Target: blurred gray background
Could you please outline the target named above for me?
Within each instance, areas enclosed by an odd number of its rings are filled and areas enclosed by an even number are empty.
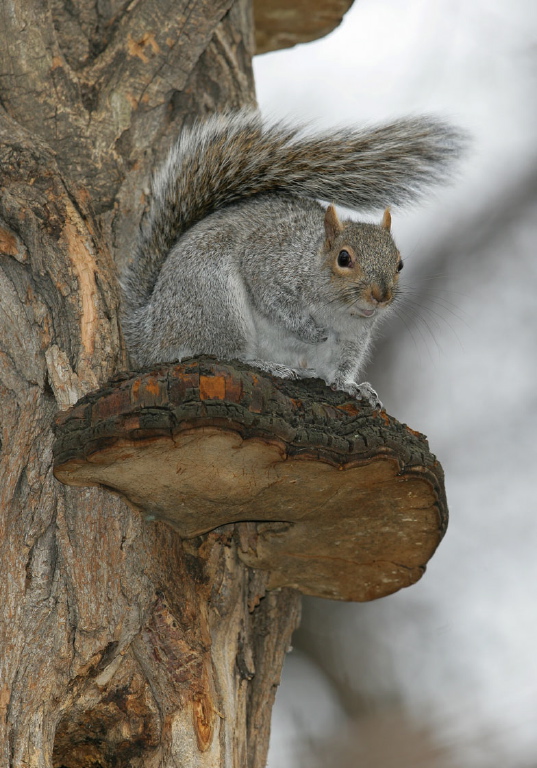
[[[312,120],[319,127],[371,123],[409,114],[436,113],[462,126],[473,134],[473,147],[451,183],[411,210],[393,211],[393,233],[405,259],[403,299],[385,327],[367,374],[390,413],[427,435],[445,470],[451,521],[447,534],[420,584],[371,604],[343,604],[305,599],[303,621],[286,664],[274,714],[269,768],[537,768],[537,508],[535,491],[537,334],[537,127],[537,1],[529,0],[356,0],[339,29],[319,41],[255,58],[258,99],[265,115]]]

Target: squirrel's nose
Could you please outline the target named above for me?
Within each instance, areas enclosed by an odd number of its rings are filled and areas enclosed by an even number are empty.
[[[378,284],[373,284],[370,289],[370,299],[371,303],[376,304],[384,303],[388,302],[391,298],[391,293],[390,289],[385,286],[382,286]]]

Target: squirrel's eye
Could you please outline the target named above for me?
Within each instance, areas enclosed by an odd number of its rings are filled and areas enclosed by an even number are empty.
[[[347,267],[351,266],[352,260],[350,254],[345,250],[340,251],[338,256],[337,263],[339,267]]]
[[[404,264],[402,260],[400,260],[397,265],[396,270],[397,268],[397,272],[401,272],[401,271],[403,268]]]

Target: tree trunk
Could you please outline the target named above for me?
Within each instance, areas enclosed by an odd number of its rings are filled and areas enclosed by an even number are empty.
[[[140,0],[134,2],[79,0],[4,0],[0,32],[0,402],[1,594],[0,657],[0,766],[94,766],[263,766],[266,758],[270,711],[282,663],[299,612],[298,595],[288,588],[265,593],[266,573],[249,569],[239,557],[233,531],[207,534],[194,546],[163,523],[147,523],[123,501],[101,489],[73,489],[60,485],[52,476],[52,423],[59,412],[127,366],[119,327],[116,267],[129,255],[144,206],[150,172],[180,130],[196,114],[253,102],[251,17],[248,0]]]

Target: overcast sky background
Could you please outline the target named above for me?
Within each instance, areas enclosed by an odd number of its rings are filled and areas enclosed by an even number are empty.
[[[259,105],[265,115],[313,120],[320,127],[371,123],[409,114],[436,113],[462,126],[473,134],[472,149],[449,188],[439,190],[421,206],[393,213],[393,233],[405,259],[406,302],[389,322],[367,375],[391,414],[426,434],[444,467],[451,517],[449,531],[419,584],[376,603],[354,605],[307,599],[295,651],[288,656],[274,716],[269,768],[313,768],[344,764],[332,750],[324,757],[323,743],[354,742],[355,756],[347,763],[354,768],[391,768],[384,744],[397,729],[418,748],[426,727],[441,750],[431,757],[398,759],[398,768],[537,768],[537,505],[535,501],[537,332],[537,96],[537,3],[533,0],[357,0],[338,29],[322,40],[254,59]]]

